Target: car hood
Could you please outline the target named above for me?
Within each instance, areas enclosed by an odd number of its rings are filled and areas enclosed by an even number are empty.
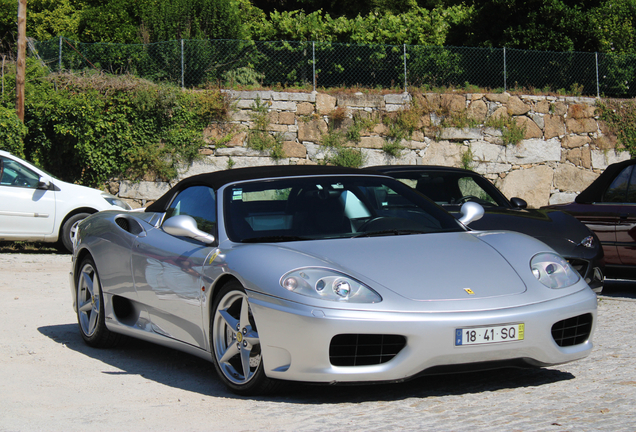
[[[74,208],[83,207],[93,208],[98,211],[114,209],[123,209],[125,208],[111,204],[104,198],[109,197],[115,199],[116,197],[109,193],[104,192],[100,190],[80,185],[65,182],[58,179],[52,178],[50,182],[54,185],[56,192],[56,203],[60,208],[62,213],[67,212]]]
[[[411,235],[287,243],[283,248],[313,256],[330,267],[341,271],[372,287],[381,286],[409,299],[417,301],[463,300],[513,295],[523,293],[527,287],[510,263],[493,247],[470,232],[433,234]]]
[[[485,212],[482,218],[471,223],[469,228],[477,230],[505,230],[523,233],[544,242],[564,257],[579,257],[583,252],[579,246],[582,240],[593,234],[587,227],[571,215],[556,210],[514,209],[498,208],[494,209],[485,207]],[[451,209],[452,213],[457,216],[455,209]]]

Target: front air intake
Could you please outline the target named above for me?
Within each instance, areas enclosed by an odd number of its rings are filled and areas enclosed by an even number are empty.
[[[587,341],[591,333],[593,317],[590,313],[586,314],[560,321],[553,325],[551,330],[552,336],[557,345],[564,347],[577,345]]]
[[[386,363],[395,357],[402,349],[406,344],[406,337],[397,335],[360,334],[342,334],[336,336],[331,340],[329,352],[330,360],[331,364],[335,366],[365,366]]]

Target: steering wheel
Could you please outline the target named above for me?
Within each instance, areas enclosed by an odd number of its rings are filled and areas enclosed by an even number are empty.
[[[358,231],[362,232],[368,230],[370,226],[374,225],[377,222],[385,218],[381,216],[376,216],[363,223],[357,230]]]
[[[463,196],[457,200],[457,203],[462,204],[469,201],[476,201],[480,200],[476,197],[472,195],[465,195],[467,196]]]
[[[29,186],[29,183],[28,183],[26,178],[19,176],[17,176],[13,181],[11,184],[15,186]]]

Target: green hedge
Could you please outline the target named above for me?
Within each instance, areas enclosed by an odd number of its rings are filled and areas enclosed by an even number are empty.
[[[39,75],[31,69],[39,67],[31,64],[29,73],[30,82],[26,90],[25,125],[21,125],[17,119],[10,116],[14,97],[6,96],[0,116],[9,126],[2,128],[3,138],[1,145],[14,153],[24,156],[63,180],[97,187],[113,177],[167,179],[176,177],[178,164],[188,162],[198,157],[198,150],[204,145],[202,131],[209,122],[227,116],[229,103],[225,96],[217,90],[185,91],[173,86],[153,83],[129,76],[110,76],[102,74],[67,74]],[[12,90],[5,90],[5,95],[10,95]]]
[[[27,127],[18,119],[15,108],[9,108],[0,106],[0,149],[8,151],[17,156],[24,157],[24,138],[27,133]]]

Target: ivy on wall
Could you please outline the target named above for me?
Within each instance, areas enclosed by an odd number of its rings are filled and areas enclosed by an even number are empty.
[[[618,138],[618,143],[623,145],[629,152],[632,157],[636,157],[636,103],[632,100],[611,100],[607,99],[597,102],[597,107],[601,120],[606,122],[611,132],[615,133]]]
[[[28,77],[37,77],[26,87],[25,128],[3,128],[4,139],[0,141],[0,147],[20,155],[21,142],[24,156],[63,180],[93,186],[100,186],[113,177],[124,176],[129,179],[171,179],[176,177],[178,164],[196,159],[199,155],[199,149],[204,146],[202,131],[213,120],[222,120],[229,114],[230,106],[227,96],[217,90],[184,91],[172,86],[155,84],[130,76],[111,76],[98,73],[89,73],[78,75],[37,73],[38,65],[32,65]],[[10,91],[5,91],[2,101],[6,111],[14,104]],[[7,124],[12,124],[0,110],[0,118]]]

